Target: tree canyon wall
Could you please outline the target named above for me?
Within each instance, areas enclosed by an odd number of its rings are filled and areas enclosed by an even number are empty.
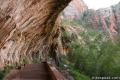
[[[106,8],[102,8],[97,10],[89,9],[88,8],[86,4],[85,4],[83,0],[73,0],[69,5],[63,12],[64,18],[67,18],[73,20],[71,19],[75,20],[74,19],[82,20],[79,22],[86,24],[86,26],[91,27],[97,29],[101,29],[105,31],[106,31],[108,28],[110,32],[114,34],[115,33],[120,33],[120,26],[119,28],[120,24],[120,13],[119,15],[120,11],[120,3],[117,4],[112,6],[112,4],[110,7]]]

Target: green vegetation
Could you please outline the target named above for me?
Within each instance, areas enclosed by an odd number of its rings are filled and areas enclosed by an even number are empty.
[[[10,70],[13,69],[13,66],[9,65],[7,65],[1,70],[0,71],[0,80],[2,80],[7,73],[9,73]]]
[[[5,72],[2,70],[0,70],[0,80],[3,79],[4,75],[5,77]]]
[[[83,74],[82,75],[79,69],[78,69],[72,64],[68,61],[66,56],[63,56],[61,60],[61,64],[62,66],[60,67],[64,67],[64,65],[67,65],[67,68],[69,72],[74,78],[76,80],[89,80],[91,79]]]
[[[119,65],[120,59],[120,47],[112,44],[111,42],[105,42],[101,44],[89,43],[86,45],[85,46],[81,46],[76,43],[72,43],[70,46],[71,50],[69,54],[68,55],[68,60],[73,63],[74,63],[74,66],[79,69],[87,75],[91,76],[89,77],[96,76],[119,76],[120,74],[119,70],[120,68],[120,63]]]
[[[98,30],[88,29],[86,27],[86,31],[82,32],[79,33],[79,36],[82,37],[82,41],[85,43],[83,44],[78,43],[78,41],[70,41],[72,42],[68,43],[67,48],[68,46],[70,50],[68,54],[65,59],[66,59],[67,63],[65,64],[67,64],[70,72],[76,80],[89,80],[89,78],[83,75],[86,75],[90,77],[90,78],[94,76],[101,77],[108,76],[113,77],[111,76],[118,77],[120,76],[120,45],[118,44],[113,44],[111,41],[104,32]],[[81,78],[84,76],[84,79]]]
[[[74,79],[77,80],[90,80],[90,78],[80,73],[80,71],[73,66],[69,66],[69,71],[72,76],[73,74]]]
[[[76,26],[80,26],[81,24],[82,23],[78,20],[72,20],[64,19],[63,21],[62,19],[62,24],[63,26],[66,25]]]

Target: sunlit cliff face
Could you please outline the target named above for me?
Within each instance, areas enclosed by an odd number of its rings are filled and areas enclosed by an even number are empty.
[[[86,4],[85,4],[83,0],[72,0],[69,5],[68,8],[67,6],[63,12],[63,16],[68,19],[72,19],[79,18],[82,16],[83,12],[87,10],[88,8]]]
[[[0,0],[0,67],[2,67],[6,64],[18,64],[20,61],[22,64],[22,61],[26,60],[30,63],[34,58],[41,59],[45,58],[47,54],[49,54],[50,49],[52,45],[57,44],[57,40],[59,36],[59,28],[57,20],[57,18],[59,14],[68,4],[71,0]]]

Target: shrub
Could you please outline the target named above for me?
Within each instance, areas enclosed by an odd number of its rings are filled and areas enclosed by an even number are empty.
[[[0,80],[2,80],[7,73],[9,73],[9,71],[14,67],[10,65],[6,65],[3,70],[0,70]]]
[[[69,44],[69,47],[71,51],[68,54],[68,60],[72,63],[74,63],[74,66],[80,70],[82,72],[91,77],[94,76],[119,76],[120,74],[120,47],[119,45],[115,45],[104,36],[104,34],[97,32],[99,33],[95,32],[88,32],[90,33],[86,33],[82,34],[83,40],[85,40],[86,44],[85,45],[81,45],[76,42],[73,42]]]

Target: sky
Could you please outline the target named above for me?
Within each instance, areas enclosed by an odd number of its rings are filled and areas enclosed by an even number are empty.
[[[96,9],[94,10],[101,8],[106,8],[111,6],[112,5],[116,4],[120,2],[120,0],[83,0],[87,5],[90,9]]]

